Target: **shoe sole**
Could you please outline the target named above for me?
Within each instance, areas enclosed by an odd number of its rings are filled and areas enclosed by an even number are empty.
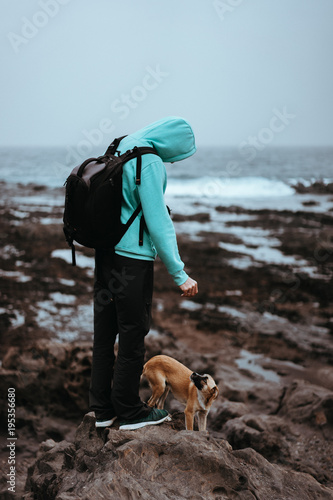
[[[101,422],[96,421],[95,423],[95,427],[98,428],[103,428],[107,427],[112,426],[115,421],[117,418],[118,417],[113,417],[112,419]]]
[[[150,425],[157,425],[162,423],[165,421],[171,421],[171,417],[168,415],[157,421],[153,421],[141,422],[137,423],[120,425],[119,430],[135,430]]]

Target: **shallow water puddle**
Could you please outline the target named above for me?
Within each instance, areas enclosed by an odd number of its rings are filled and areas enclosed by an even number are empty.
[[[256,261],[268,264],[287,265],[293,265],[299,267],[307,266],[308,262],[303,259],[297,259],[293,256],[287,256],[283,254],[280,250],[271,246],[266,243],[266,246],[262,245],[256,248],[249,247],[245,245],[222,242],[218,243],[220,248],[225,249],[231,252],[243,254],[247,255],[251,257]]]
[[[0,270],[0,277],[13,279],[15,281],[20,283],[24,283],[28,282],[32,280],[32,277],[30,276],[25,275],[23,272],[17,271],[10,271]]]
[[[261,366],[256,362],[260,360],[261,361],[268,362],[270,358],[265,358],[259,354],[254,354],[243,349],[239,352],[241,357],[235,360],[236,363],[239,369],[246,370],[261,376],[266,380],[272,382],[276,382],[276,383],[280,382],[280,377],[275,371],[266,369]]]
[[[38,302],[33,309],[36,315],[35,320],[39,326],[46,329],[53,334],[55,339],[67,341],[82,340],[85,338],[91,338],[93,331],[93,311],[91,303],[85,304],[75,305],[76,297],[58,293],[50,294],[51,299]]]
[[[184,299],[180,304],[180,308],[188,310],[193,311],[199,310],[203,308],[203,305],[189,300]]]
[[[86,274],[87,272],[88,277],[94,277],[94,272],[95,262],[94,257],[90,257],[83,254],[78,250],[76,250],[76,266],[86,269]],[[59,249],[52,251],[51,258],[59,258],[70,264],[72,263],[72,255],[70,249]]]
[[[25,322],[25,315],[20,311],[13,309],[10,306],[8,309],[1,307],[0,310],[0,315],[4,314],[8,314],[11,326],[11,328],[15,329],[16,328],[23,325]]]

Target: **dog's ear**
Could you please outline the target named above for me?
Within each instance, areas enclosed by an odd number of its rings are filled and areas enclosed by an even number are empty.
[[[210,404],[208,403],[212,404],[213,401],[217,398],[219,394],[219,390],[217,386],[214,386],[209,392],[206,398],[206,405]]]
[[[204,384],[207,383],[208,377],[204,375],[201,375],[195,372],[193,372],[190,377],[190,380],[194,383],[198,390],[202,390]]]
[[[218,397],[219,391],[218,387],[216,386],[215,386],[211,389],[211,393],[212,397],[214,397],[215,400]]]

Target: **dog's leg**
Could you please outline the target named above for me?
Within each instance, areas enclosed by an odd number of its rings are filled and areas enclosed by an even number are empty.
[[[207,416],[208,412],[206,411],[198,411],[198,425],[199,431],[204,431],[206,430],[207,420]]]
[[[168,385],[166,385],[164,392],[157,402],[157,408],[159,409],[163,409],[166,398],[168,395],[170,389]]]
[[[152,390],[152,394],[150,398],[147,403],[150,407],[155,407],[155,405],[159,408],[160,401],[163,397],[164,393],[166,390],[166,386],[165,379],[162,377],[155,377],[149,376],[149,379],[146,373],[149,384]]]
[[[149,407],[156,407],[160,408],[159,403],[160,405],[160,400],[164,393],[164,388],[158,387],[154,387],[153,390],[153,392],[147,403]]]
[[[193,430],[194,418],[194,413],[193,408],[189,407],[186,407],[184,412],[185,414],[185,418],[186,430]]]

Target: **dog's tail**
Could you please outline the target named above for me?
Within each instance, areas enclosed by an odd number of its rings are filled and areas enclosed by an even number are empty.
[[[140,382],[142,382],[142,380],[145,376],[146,367],[146,363],[143,367],[143,370],[140,378]]]

